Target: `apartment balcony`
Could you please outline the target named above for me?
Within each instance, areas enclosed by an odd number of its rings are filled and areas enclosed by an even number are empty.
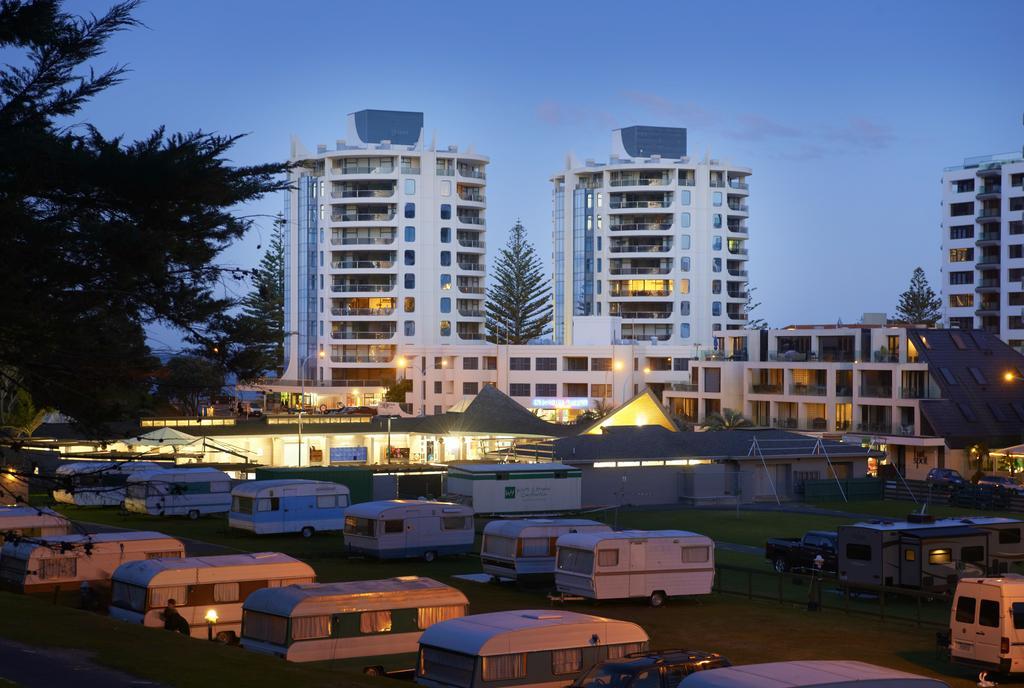
[[[729,223],[727,227],[729,232],[737,234],[748,235],[749,231],[747,226],[736,223]]]
[[[671,242],[645,243],[638,243],[616,242],[614,239],[609,247],[609,253],[663,253],[670,252],[672,247]]]
[[[727,272],[730,276],[740,278],[744,278],[748,277],[748,271],[744,269],[728,269]]]
[[[825,385],[796,383],[790,386],[790,394],[802,396],[827,396],[827,389]]]
[[[982,303],[975,311],[975,315],[980,317],[993,316],[1000,316],[1000,306],[998,302],[993,302],[991,303]]]
[[[742,213],[746,214],[749,213],[749,207],[747,204],[735,203],[729,203],[728,206],[729,210],[733,212]]]
[[[723,179],[719,178],[711,178],[708,185],[712,188],[725,188],[725,183]]]
[[[998,177],[1002,175],[1001,163],[990,163],[988,164],[979,166],[975,176],[982,177]]]
[[[998,245],[1001,240],[1001,233],[998,229],[993,231],[984,231],[979,234],[975,242],[977,246],[989,246]]]
[[[460,340],[467,341],[484,341],[486,337],[485,333],[470,331],[457,331],[457,335]]]
[[[331,338],[341,340],[386,340],[394,338],[396,329],[347,329],[345,330],[337,330],[331,332]]]
[[[731,299],[740,299],[744,300],[748,298],[749,292],[742,290],[727,290],[727,297]]]
[[[353,307],[334,307],[330,309],[333,316],[354,317],[372,316],[376,317],[389,316],[396,312],[394,307],[383,308]]]
[[[859,394],[862,397],[877,398],[884,398],[888,399],[892,398],[892,394],[893,390],[892,386],[878,385],[860,385]]]
[[[678,181],[679,186],[688,187],[692,187],[696,186],[696,182],[695,177],[686,175],[685,173],[680,173]]]
[[[662,331],[658,332],[649,332],[645,330],[629,330],[624,325],[622,333],[623,339],[631,341],[642,342],[646,342],[652,339],[656,341],[667,341],[671,339],[671,332]]]
[[[477,250],[485,250],[485,241],[473,239],[469,239],[459,238],[458,241],[459,246],[466,248]]]
[[[485,195],[477,189],[471,190],[463,190],[458,193],[458,197],[463,201],[474,203],[485,203]]]
[[[611,312],[610,315],[624,319],[669,319],[672,315],[672,310],[621,310],[617,312]]]
[[[482,309],[476,308],[458,308],[457,310],[460,316],[470,318],[484,318],[486,313]]]
[[[486,174],[483,167],[472,166],[459,164],[457,168],[459,176],[469,179],[482,180],[486,179]]]
[[[890,423],[882,422],[861,422],[856,425],[856,431],[882,435],[893,435],[893,427]]]
[[[343,189],[339,191],[332,191],[331,197],[335,199],[350,199],[354,201],[365,200],[371,200],[385,198],[391,198],[394,194],[394,187],[383,189],[371,189],[361,188]]]
[[[395,283],[389,282],[387,283],[345,283],[333,284],[331,288],[332,292],[337,293],[387,293],[395,290]]]
[[[377,270],[394,268],[395,264],[395,260],[341,260],[341,261],[331,261],[331,268],[337,270],[355,270],[370,269]]]
[[[389,245],[395,243],[395,234],[388,237],[332,237],[330,243],[336,246],[356,246]]]
[[[485,272],[485,267],[483,263],[463,262],[458,262],[457,264],[460,270],[466,271],[477,272]]]
[[[614,187],[635,187],[666,186],[670,184],[670,178],[666,175],[643,175],[621,174],[613,172],[610,176],[609,186]]]
[[[976,264],[977,269],[993,269],[998,267],[1001,263],[1001,259],[999,255],[984,255],[979,258]]]
[[[731,260],[748,260],[749,253],[748,249],[735,246],[729,246],[727,249]]]
[[[979,280],[974,290],[978,293],[998,293],[1001,289],[999,278],[984,278]]]
[[[727,310],[726,313],[726,317],[731,320],[736,321],[740,321],[744,322],[748,320],[748,315],[744,312],[739,311]]]
[[[464,294],[485,295],[485,289],[482,285],[458,283],[457,287],[459,292]]]
[[[621,276],[662,275],[671,273],[671,266],[649,266],[647,267],[612,267],[608,270],[610,275]]]
[[[853,394],[852,387],[845,385],[837,385],[836,390],[835,396],[838,398],[852,398]]]
[[[457,216],[459,223],[469,225],[473,225],[482,226],[485,224],[485,220],[482,216],[466,215],[461,215],[461,214]]]
[[[997,208],[983,208],[976,217],[976,222],[981,223],[998,223],[1001,218],[1001,209],[997,207]]]
[[[918,387],[900,387],[899,395],[901,399],[934,399],[941,398],[939,394],[926,387]]]
[[[901,359],[900,352],[898,351],[887,351],[878,350],[872,352],[872,362],[891,363],[899,363]]]
[[[782,383],[753,383],[750,387],[750,392],[754,394],[781,394],[783,389]]]
[[[819,432],[827,430],[827,420],[823,418],[808,419],[802,426],[799,422],[798,418],[794,417],[776,418],[772,420],[772,427],[777,429],[792,430],[815,431]]]
[[[641,210],[656,209],[654,210],[669,208],[672,204],[672,197],[670,193],[663,193],[651,198],[651,195],[644,196],[637,194],[612,194],[609,200],[609,208],[613,210],[637,209]]]
[[[1002,189],[1000,184],[987,184],[980,187],[977,192],[976,197],[978,200],[997,199],[1001,194]]]
[[[400,173],[406,175],[417,175],[421,174],[421,167],[417,164],[418,165],[406,164],[402,164],[400,167]]]
[[[611,231],[663,231],[672,229],[672,221],[667,222],[642,222],[620,223],[610,223],[610,227]]]
[[[353,211],[351,212],[331,213],[331,220],[334,222],[390,222],[395,219],[396,211],[384,212],[361,212]]]
[[[455,169],[453,164],[449,161],[441,160],[437,160],[435,164],[435,172],[436,176],[455,176]]]
[[[749,184],[745,182],[740,181],[737,179],[728,179],[728,188],[734,190],[742,192],[749,192]]]
[[[682,392],[699,392],[698,383],[682,382],[671,382],[666,384],[666,389],[668,390]]]
[[[389,159],[378,163],[368,164],[346,164],[339,166],[334,166],[331,168],[332,174],[341,176],[358,175],[387,175],[394,174],[395,168],[393,161]]]
[[[386,354],[332,354],[329,359],[335,363],[388,363],[394,360],[394,353],[388,353]]]

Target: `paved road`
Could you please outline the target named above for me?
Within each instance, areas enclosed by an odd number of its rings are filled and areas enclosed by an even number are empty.
[[[93,662],[89,653],[83,651],[34,647],[7,640],[0,640],[0,678],[6,679],[24,688],[51,688],[58,686],[70,685],[76,688],[164,688],[161,684],[102,667]]]
[[[187,557],[207,556],[242,553],[244,550],[215,544],[203,541],[175,536],[185,545]],[[84,521],[75,521],[89,533],[104,533],[133,530],[132,529]]]

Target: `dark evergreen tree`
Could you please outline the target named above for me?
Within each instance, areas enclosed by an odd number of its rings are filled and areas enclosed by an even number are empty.
[[[760,330],[769,328],[767,321],[759,317],[752,317],[752,313],[761,305],[761,301],[754,302],[753,297],[753,293],[757,288],[748,286],[746,294],[746,300],[743,311],[747,316],[747,320],[746,329]]]
[[[238,346],[241,350],[236,353],[236,358],[244,354],[249,358],[244,365],[238,364],[236,368],[250,370],[249,377],[243,377],[243,382],[273,369],[279,376],[284,366],[284,286],[285,272],[284,217],[278,217],[275,221],[268,246],[258,266],[252,273],[253,290],[240,301],[241,311],[238,317],[237,328],[241,330]],[[231,345],[228,341],[229,353]]]
[[[221,393],[224,386],[224,372],[221,366],[205,357],[186,355],[171,357],[156,373],[157,398],[171,404],[182,415],[198,415],[200,403]]]
[[[909,288],[900,295],[899,302],[894,319],[909,324],[922,324],[932,327],[942,318],[941,308],[942,304],[941,298],[937,296],[928,283],[924,270],[920,267],[916,267],[913,272]]]
[[[494,269],[493,283],[487,291],[486,316],[487,339],[492,342],[512,344],[525,344],[545,336],[551,332],[550,324],[552,319],[551,288],[542,269],[542,263],[528,239],[523,225],[517,220],[512,229],[505,247],[501,250]]]
[[[284,164],[235,167],[226,162],[237,137],[202,133],[167,134],[162,127],[137,142],[107,137],[85,122],[81,109],[91,98],[120,82],[126,72],[121,65],[98,71],[91,66],[113,34],[134,27],[135,2],[119,2],[103,15],[79,17],[64,12],[59,0],[0,0],[0,46],[11,66],[0,72],[0,244],[4,265],[0,275],[0,375],[7,369],[39,407],[53,407],[89,426],[133,414],[151,391],[159,365],[145,343],[145,327],[154,323],[169,326],[210,350],[214,349],[232,300],[218,295],[224,270],[215,263],[222,251],[250,228],[251,219],[237,215],[238,206],[283,187]]]

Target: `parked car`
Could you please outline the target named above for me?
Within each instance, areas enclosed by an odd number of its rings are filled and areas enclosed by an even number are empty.
[[[255,404],[250,404],[248,411],[248,415],[251,417],[261,417],[263,414],[263,410],[261,405]]]
[[[354,407],[346,407],[341,411],[341,415],[350,416],[376,416],[378,412],[374,408],[366,406],[356,406]]]
[[[820,555],[823,560],[822,571],[834,575],[837,570],[837,556],[836,551],[837,533],[829,531],[809,531],[801,538],[772,538],[767,541],[765,548],[765,555],[777,572],[782,573],[789,571],[816,571],[815,560]]]
[[[957,470],[948,468],[933,468],[928,473],[926,477],[926,481],[930,486],[937,487],[950,488],[962,486],[967,482]]]
[[[1018,494],[1024,494],[1024,484],[1014,478],[1006,476],[1001,476],[989,475],[979,478],[978,484],[991,486],[1000,489],[1011,491]]]
[[[572,688],[630,688],[636,686],[646,688],[675,688],[683,678],[695,672],[731,666],[731,662],[717,653],[683,650],[665,650],[633,653],[621,658],[607,660],[596,665],[572,684]]]

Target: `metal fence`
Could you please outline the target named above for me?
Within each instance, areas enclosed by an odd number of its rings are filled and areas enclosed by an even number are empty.
[[[805,606],[810,610],[826,609],[878,618],[883,621],[892,620],[914,623],[919,626],[948,627],[951,602],[949,595],[924,592],[888,586],[862,585],[852,588],[842,585],[835,577],[798,573],[784,573],[725,565],[716,565],[715,592],[739,595],[752,599],[775,601],[781,604]]]
[[[943,504],[970,509],[1024,512],[1024,496],[1016,492],[991,485],[977,485],[969,483],[959,486],[952,487],[934,486],[923,480],[889,480],[884,483],[884,500],[912,500],[918,503]]]

